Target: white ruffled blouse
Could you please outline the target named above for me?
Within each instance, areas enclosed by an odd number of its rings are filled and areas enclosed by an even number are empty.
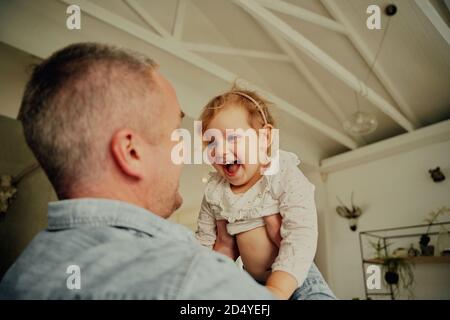
[[[317,226],[317,216],[314,198],[314,187],[297,167],[300,162],[295,154],[280,150],[271,165],[259,181],[243,194],[234,194],[231,190],[228,182],[216,172],[211,174],[207,183],[199,215],[196,237],[202,245],[212,248],[216,239],[216,220],[224,219],[228,221],[227,230],[232,235],[247,231],[264,225],[264,216],[280,213],[282,218],[282,223],[280,232],[282,239],[279,253],[272,266],[272,271],[278,270],[288,272],[296,278],[299,286],[304,282],[315,255],[318,235]]]

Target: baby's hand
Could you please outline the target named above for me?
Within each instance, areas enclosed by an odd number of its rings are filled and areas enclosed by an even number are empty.
[[[285,300],[289,299],[297,287],[298,285],[297,280],[290,274],[286,272],[282,271],[273,271],[267,280],[266,284],[266,288],[270,290],[274,296],[280,299]]]
[[[280,213],[264,217],[265,224],[266,226],[266,230],[271,241],[272,241],[279,249],[282,238],[281,237],[280,230],[282,222],[282,219]]]
[[[216,222],[217,228],[217,235],[213,250],[221,253],[229,257],[235,261],[239,256],[239,252],[235,238],[228,233],[226,228],[227,222],[226,220],[219,220]]]

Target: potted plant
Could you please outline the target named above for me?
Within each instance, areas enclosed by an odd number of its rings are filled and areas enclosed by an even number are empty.
[[[395,295],[398,296],[400,288],[399,285],[401,284],[403,289],[407,291],[410,298],[414,297],[413,296],[412,287],[414,283],[414,275],[413,270],[414,264],[410,261],[405,258],[401,257],[383,257],[383,263],[384,279],[388,285],[392,286],[395,290]]]
[[[430,239],[429,233],[430,231],[431,226],[435,223],[439,216],[443,215],[447,213],[450,213],[450,208],[444,206],[436,211],[430,213],[428,219],[427,217],[424,221],[428,223],[428,227],[424,235],[422,233],[419,243],[421,250],[423,256],[433,256],[434,254],[434,247],[433,245],[429,245]]]
[[[386,251],[390,244],[388,243],[387,242],[384,246],[381,242],[381,241],[380,237],[376,243],[371,241],[370,240],[370,245],[372,246],[375,251],[376,255],[376,259],[383,259],[385,255],[384,253],[383,255],[383,251],[388,252]]]
[[[414,296],[411,289],[414,283],[413,263],[405,257],[394,256],[390,256],[387,252],[387,248],[392,244],[388,243],[382,243],[381,238],[376,242],[370,242],[370,245],[375,249],[376,259],[381,261],[382,268],[385,282],[389,285],[393,287],[395,296],[398,296],[400,288],[399,284],[403,289],[407,291],[410,298]]]

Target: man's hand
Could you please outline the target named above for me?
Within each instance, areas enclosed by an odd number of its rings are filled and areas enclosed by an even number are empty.
[[[273,271],[267,280],[266,284],[266,288],[270,290],[274,296],[280,299],[284,300],[288,300],[297,288],[298,284],[296,279],[290,274],[286,272],[282,271]]]
[[[226,220],[218,220],[216,224],[217,224],[217,234],[216,241],[214,245],[213,250],[221,253],[231,258],[231,259],[236,260],[239,256],[239,252],[235,238],[228,233],[226,228],[227,222]]]
[[[281,223],[282,225],[282,219],[280,214],[278,213],[279,214],[275,214],[268,216],[263,217],[266,226],[266,230],[269,237],[272,242],[279,248],[282,240],[280,233]]]

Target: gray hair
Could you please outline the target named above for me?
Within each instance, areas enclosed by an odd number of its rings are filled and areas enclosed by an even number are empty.
[[[125,127],[147,133],[149,139],[156,134],[155,122],[148,124],[159,112],[150,99],[152,91],[156,86],[152,77],[152,72],[157,66],[152,60],[140,54],[112,46],[94,43],[82,43],[70,45],[58,51],[38,65],[34,67],[31,77],[26,86],[18,118],[22,123],[26,140],[29,146],[47,175],[60,199],[65,197],[70,188],[85,177],[93,178],[100,171],[108,153],[108,147],[111,137],[116,130]]]

